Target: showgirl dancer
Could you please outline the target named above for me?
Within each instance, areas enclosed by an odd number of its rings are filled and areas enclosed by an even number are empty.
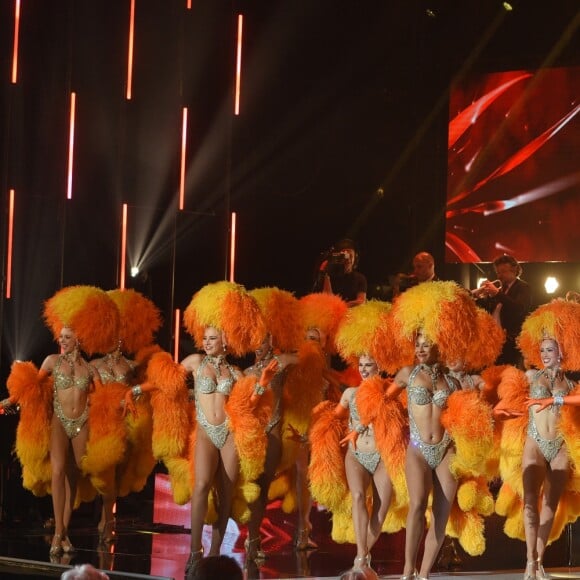
[[[102,357],[90,361],[99,373],[102,383],[107,387],[106,391],[111,405],[115,405],[124,398],[127,389],[145,380],[145,371],[149,357],[156,351],[161,350],[154,343],[154,337],[162,322],[159,310],[153,302],[135,290],[129,289],[124,290],[117,289],[106,292],[114,302],[119,310],[120,320],[119,336],[116,348]],[[125,415],[126,445],[121,463],[107,473],[91,479],[103,498],[102,514],[98,526],[100,543],[109,544],[115,540],[113,508],[117,497],[123,497],[132,492],[138,492],[143,489],[155,464],[151,445],[152,415],[148,396],[143,396],[137,404],[138,413]]]
[[[470,295],[454,282],[423,282],[397,297],[388,316],[390,322],[380,327],[375,337],[375,343],[384,345],[375,355],[380,367],[398,363],[400,369],[387,393],[392,397],[406,390],[410,431],[410,440],[406,457],[406,476],[409,498],[409,510],[406,527],[405,565],[402,579],[423,579],[429,576],[446,534],[459,539],[461,545],[472,555],[481,554],[485,548],[483,517],[493,511],[493,502],[487,486],[480,482],[485,472],[486,458],[492,447],[493,437],[491,410],[481,399],[477,391],[462,391],[457,381],[448,375],[444,361],[465,360],[467,347],[476,337],[476,310]],[[424,552],[419,572],[415,568],[418,551],[425,525],[425,513],[432,493],[432,499]],[[390,341],[384,339],[383,332],[395,337],[392,350],[388,351]]]
[[[527,562],[524,576],[525,580],[549,578],[543,567],[543,557],[547,545],[559,538],[566,524],[574,522],[580,515],[578,492],[580,488],[580,407],[580,388],[565,375],[566,371],[580,370],[580,346],[578,340],[580,325],[580,304],[563,300],[555,300],[539,307],[526,318],[518,339],[518,345],[529,369],[525,374],[515,368],[503,373],[499,389],[500,400],[495,412],[507,417],[502,430],[500,473],[503,481],[496,503],[496,512],[506,517],[504,531],[508,536],[526,541]]]
[[[376,577],[371,568],[371,550],[382,531],[395,532],[403,527],[408,503],[404,472],[404,462],[406,443],[406,423],[404,409],[397,400],[387,400],[384,395],[390,381],[383,378],[371,353],[374,335],[383,315],[390,309],[390,304],[372,300],[349,309],[338,331],[336,342],[339,354],[352,365],[357,364],[363,381],[359,387],[347,387],[337,405],[329,401],[322,402],[314,410],[310,438],[312,452],[309,472],[314,499],[332,512],[332,538],[338,542],[354,542],[357,546],[357,553],[352,570],[364,570],[368,577]],[[390,508],[390,517],[386,520]]]
[[[261,547],[260,528],[268,500],[268,492],[275,475],[280,469],[283,447],[289,441],[282,436],[283,417],[285,412],[285,405],[288,399],[285,386],[290,368],[299,362],[298,350],[303,340],[303,327],[300,304],[297,298],[289,292],[273,287],[253,289],[250,294],[257,301],[266,325],[267,333],[262,343],[255,352],[255,362],[243,373],[259,378],[267,365],[274,359],[277,363],[276,373],[270,382],[270,388],[273,397],[272,414],[266,427],[267,449],[264,471],[257,482],[260,487],[260,496],[250,505],[251,515],[248,525],[248,534],[245,545],[247,559],[260,562],[267,556]]]
[[[202,534],[204,522],[212,523],[212,537],[209,556],[219,554],[229,516],[241,523],[247,522],[250,516],[248,505],[258,498],[259,488],[255,481],[263,471],[266,452],[266,426],[271,416],[271,393],[266,389],[276,370],[276,361],[267,364],[257,382],[254,376],[244,377],[241,371],[226,359],[228,353],[239,356],[257,348],[266,334],[266,329],[257,303],[241,285],[223,281],[206,285],[194,295],[184,314],[184,324],[199,348],[203,348],[204,354],[189,355],[179,364],[174,363],[168,353],[153,354],[147,373],[147,383],[133,387],[126,397],[127,407],[132,408],[134,398],[150,391],[154,422],[153,447],[156,458],[163,460],[169,471],[176,503],[184,503],[191,498],[191,552],[186,567],[186,575],[192,572],[197,562],[203,557]],[[194,382],[194,405],[189,404],[186,380],[188,374]]]
[[[282,471],[272,486],[271,497],[283,497],[282,509],[287,513],[297,511],[298,520],[294,541],[295,548],[299,551],[316,549],[317,545],[311,536],[312,528],[310,517],[312,502],[308,478],[308,468],[310,453],[308,438],[313,409],[319,402],[328,399],[338,403],[341,393],[327,378],[330,368],[330,356],[336,352],[335,339],[340,322],[348,310],[346,303],[337,295],[321,293],[312,293],[300,298],[301,313],[305,340],[299,349],[299,361],[295,368],[290,369],[286,383],[286,400],[282,431],[286,438],[281,463]]]
[[[32,362],[14,362],[7,384],[10,397],[0,403],[4,407],[19,405],[21,414],[17,431],[16,452],[23,469],[23,486],[39,496],[52,493],[55,527],[50,550],[51,557],[74,551],[68,531],[73,510],[80,500],[93,500],[96,492],[82,476],[81,470],[89,475],[106,472],[120,461],[124,445],[123,434],[112,427],[121,423],[121,409],[119,405],[107,406],[103,398],[103,388],[96,370],[87,361],[81,353],[106,352],[112,348],[118,336],[119,316],[116,306],[103,290],[90,286],[70,286],[59,291],[45,303],[44,318],[60,348],[60,353],[47,356],[38,370]],[[102,430],[102,425],[110,425],[107,430]]]

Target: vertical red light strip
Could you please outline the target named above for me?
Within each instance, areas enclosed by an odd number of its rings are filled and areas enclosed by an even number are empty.
[[[16,84],[17,80],[18,58],[19,31],[20,17],[20,7],[21,3],[20,0],[16,0],[15,3],[14,30],[13,50],[12,71],[12,75],[11,80],[12,84]]]
[[[10,189],[9,196],[8,221],[8,237],[7,256],[6,279],[6,299],[11,299],[12,269],[13,238],[14,203],[15,193],[15,189]]]
[[[240,112],[240,99],[241,77],[242,49],[243,16],[241,13],[238,16],[237,41],[236,72],[235,93],[234,115],[238,116]]]
[[[119,286],[121,290],[125,290],[125,282],[126,260],[126,250],[127,228],[127,204],[125,203],[122,207],[122,220],[121,243],[121,251],[120,270],[120,274],[119,278],[120,280]]]
[[[179,195],[179,210],[184,210],[184,199],[186,163],[186,156],[187,134],[187,127],[188,109],[183,107],[182,128],[181,160],[180,184]]]
[[[69,138],[68,166],[67,183],[67,199],[72,199],[73,166],[74,154],[75,117],[76,111],[76,93],[72,92],[71,94],[70,113]]]
[[[235,262],[236,240],[236,212],[232,212],[231,217],[231,228],[230,251],[230,282],[235,282]]]
[[[192,0],[187,0],[186,7],[189,10],[191,10],[192,6]]]
[[[176,363],[179,362],[179,351],[180,329],[180,309],[176,309],[175,312],[174,335],[174,360]]]
[[[131,0],[130,13],[129,33],[128,52],[127,79],[127,86],[126,99],[131,101],[132,95],[132,85],[133,63],[134,34],[135,3],[135,0]]]

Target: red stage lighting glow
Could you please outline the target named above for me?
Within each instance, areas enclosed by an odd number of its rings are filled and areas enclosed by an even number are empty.
[[[120,277],[119,288],[124,291],[125,288],[125,281],[126,259],[126,251],[127,229],[127,204],[125,203],[122,207],[122,220],[121,243],[121,254]]]
[[[73,170],[74,148],[75,121],[76,103],[76,93],[72,92],[71,95],[70,112],[69,135],[68,169],[67,180],[67,199],[72,199],[72,190]]]
[[[15,5],[14,28],[13,52],[12,67],[12,73],[11,80],[12,84],[16,84],[17,80],[18,60],[19,27],[20,21],[20,7],[21,3],[20,0],[16,0]]]
[[[126,99],[131,101],[132,95],[132,84],[133,62],[134,33],[135,7],[135,0],[131,0],[129,29],[128,50],[127,80]]]
[[[185,179],[186,167],[185,169],[186,157],[187,133],[187,127],[188,109],[183,107],[182,126],[181,160],[180,182],[179,197],[179,209],[182,210],[184,209],[184,201]]]
[[[234,283],[235,277],[235,254],[236,246],[235,248],[236,240],[236,212],[232,212],[231,217],[231,229],[230,252],[230,281]]]
[[[240,99],[241,77],[242,48],[243,17],[243,15],[239,14],[238,16],[237,39],[236,73],[235,90],[235,96],[234,113],[237,117],[240,112]]]
[[[174,362],[179,363],[179,351],[180,329],[180,309],[175,309],[174,336]]]

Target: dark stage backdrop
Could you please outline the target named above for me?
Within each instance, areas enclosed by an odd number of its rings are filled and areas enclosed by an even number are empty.
[[[497,83],[496,77],[479,75],[501,71],[535,71],[545,66],[579,66],[578,0],[516,1],[509,12],[502,3],[488,0],[365,0],[364,4],[331,0],[194,0],[189,10],[187,0],[135,0],[132,98],[126,96],[131,0],[3,0],[0,4],[0,184],[3,288],[0,310],[2,380],[15,357],[39,362],[56,349],[41,321],[42,303],[64,284],[94,284],[109,290],[119,282],[121,204],[128,204],[128,267],[138,264],[144,274],[128,283],[149,295],[164,312],[166,322],[158,338],[162,347],[172,349],[172,307],[185,308],[195,290],[225,276],[228,211],[238,212],[236,280],[248,286],[276,285],[301,295],[311,290],[315,260],[340,236],[354,237],[361,248],[360,268],[369,278],[371,295],[380,296],[390,274],[410,269],[412,255],[424,249],[436,256],[439,274],[444,277],[449,91],[455,79],[473,79],[453,96],[454,116]],[[11,299],[5,299],[8,195],[15,191],[14,250]],[[233,115],[237,14],[244,14],[240,116]],[[183,108],[189,109],[184,211],[176,210],[180,173]],[[66,200],[71,92],[76,94],[75,134],[71,200]],[[567,112],[560,109],[545,110],[539,105],[533,109],[545,122],[536,130],[545,130]],[[481,158],[481,179],[506,159],[492,151]],[[509,189],[510,196],[524,193],[542,183],[529,182]],[[18,34],[18,75],[12,82],[15,30]],[[528,78],[506,92],[506,96],[533,84]],[[543,156],[567,128],[532,157]],[[481,118],[502,114],[494,105]],[[476,239],[464,238],[484,257]],[[578,80],[568,79],[571,98]],[[17,29],[14,16],[17,3],[21,11]],[[527,144],[517,134],[516,147]],[[492,180],[503,184],[510,174]],[[530,165],[521,163],[518,175]]]

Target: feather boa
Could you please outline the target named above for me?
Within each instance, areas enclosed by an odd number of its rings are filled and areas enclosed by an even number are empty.
[[[485,549],[485,530],[483,517],[493,512],[493,499],[488,487],[488,458],[493,449],[494,437],[492,413],[490,405],[485,402],[477,391],[460,390],[451,394],[441,418],[442,424],[453,438],[456,451],[450,462],[450,471],[458,481],[458,489],[450,517],[445,531],[449,536],[458,538],[460,544],[466,552],[473,556],[482,554]]]
[[[319,345],[311,341],[302,343],[298,353],[298,363],[289,367],[284,385],[282,405],[283,406],[281,427],[283,447],[281,460],[277,471],[278,475],[270,486],[269,495],[270,499],[282,497],[282,509],[288,514],[296,509],[296,490],[294,485],[296,460],[300,449],[300,443],[289,438],[290,425],[306,438],[311,424],[311,415],[313,408],[323,400],[323,393],[326,382],[323,377],[323,372],[326,367],[325,359]]]
[[[151,393],[151,404],[153,411],[153,423],[152,442],[153,454],[156,459],[163,461],[169,472],[175,503],[184,504],[190,499],[192,484],[189,474],[189,439],[192,432],[192,419],[191,414],[193,406],[188,399],[188,393],[185,380],[186,372],[182,366],[174,362],[169,354],[165,352],[159,352],[152,356],[148,366],[147,373],[148,382],[156,387]]]
[[[123,416],[121,404],[127,387],[122,383],[111,383],[103,384],[97,383],[95,390],[90,394],[89,401],[90,406],[89,421],[89,436],[85,454],[82,460],[82,469],[90,478],[91,482],[99,494],[106,495],[116,495],[115,469],[124,459],[127,443],[127,431]]]
[[[12,366],[10,375],[7,380],[7,388],[11,399],[20,405],[20,417],[16,435],[16,453],[22,467],[23,486],[37,496],[43,496],[50,492],[51,478],[50,449],[50,436],[52,413],[52,392],[53,378],[40,375],[37,367],[31,362],[15,362]]]

